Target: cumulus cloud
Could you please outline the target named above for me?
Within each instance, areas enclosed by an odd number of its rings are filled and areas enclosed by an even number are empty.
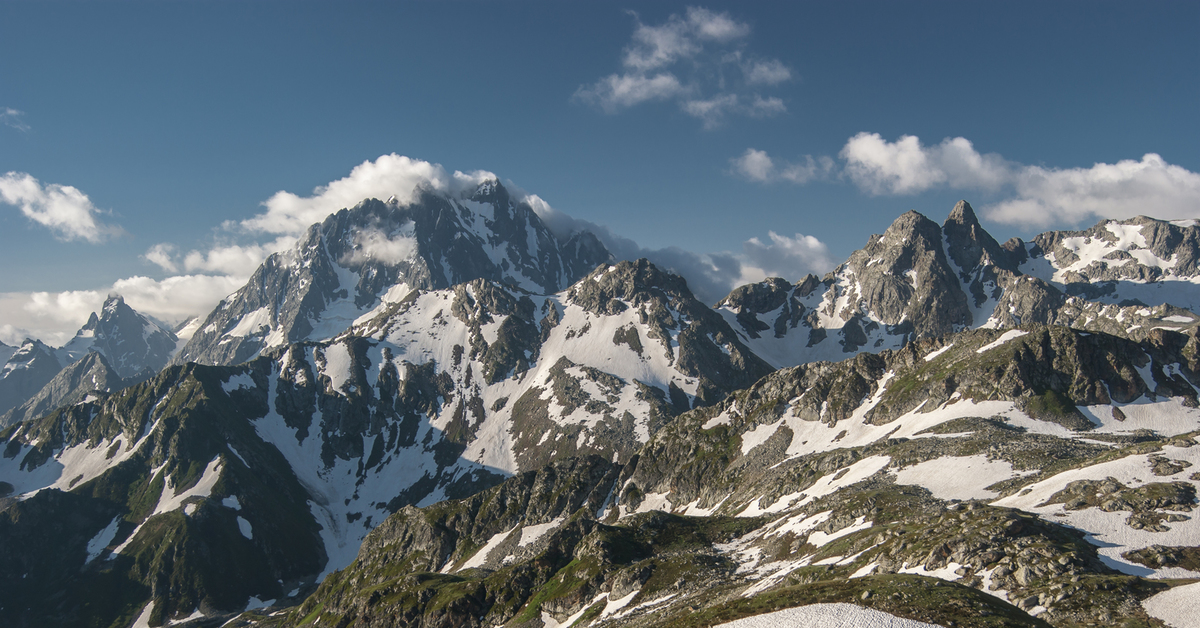
[[[1089,168],[1056,169],[1033,166],[1023,167],[1015,177],[1016,198],[1004,201],[985,209],[988,217],[999,222],[1036,226],[1044,226],[1060,221],[1077,223],[1102,218],[1119,219],[1142,215],[1163,219],[1184,219],[1200,217],[1200,174],[1177,165],[1168,164],[1160,155],[1149,153],[1140,160],[1122,160],[1114,164],[1098,163]]]
[[[31,127],[23,121],[24,112],[8,107],[0,108],[0,122],[6,126],[10,127],[22,132],[27,132],[31,130]]]
[[[1013,166],[997,154],[979,154],[969,140],[961,137],[947,138],[935,146],[923,146],[916,136],[906,135],[894,142],[888,142],[877,133],[863,132],[849,139],[839,156],[846,161],[845,173],[860,188],[872,194],[915,194],[942,185],[956,188],[997,189],[1011,179]]]
[[[778,59],[750,57],[743,52],[751,32],[750,25],[738,21],[726,13],[690,6],[683,15],[673,14],[661,25],[646,25],[634,14],[636,23],[631,43],[626,47],[622,58],[623,72],[608,75],[591,84],[580,86],[573,96],[574,100],[595,106],[609,115],[646,102],[673,101],[687,114],[699,119],[707,130],[719,126],[732,114],[754,117],[768,117],[786,112],[786,104],[779,97],[765,97],[753,90],[759,87],[771,87],[792,79],[792,71]]]
[[[277,192],[264,202],[265,212],[240,223],[242,227],[252,232],[293,235],[299,235],[312,224],[322,221],[325,217],[341,209],[354,206],[365,198],[387,199],[393,196],[402,201],[412,201],[421,187],[437,191],[456,193],[473,189],[485,181],[497,178],[494,174],[484,171],[448,173],[441,165],[394,154],[383,155],[374,161],[365,161],[354,168],[348,176],[316,188],[310,196],[301,196],[285,191]]]
[[[0,201],[19,208],[27,218],[50,229],[57,238],[64,241],[83,240],[94,243],[99,243],[124,232],[118,226],[105,224],[96,217],[104,212],[95,207],[86,194],[74,187],[60,184],[43,184],[28,173],[9,172],[0,177]]]
[[[768,231],[769,242],[764,242],[757,238],[752,238],[743,244],[747,270],[757,270],[761,276],[755,280],[775,276],[794,279],[808,273],[823,274],[832,269],[835,265],[827,246],[814,236],[797,233],[793,238]]]
[[[129,305],[140,312],[171,324],[181,323],[188,318],[208,313],[225,297],[242,286],[246,278],[197,274],[175,276],[160,280],[142,276],[121,279],[102,289],[53,292],[0,293],[0,317],[5,323],[0,330],[0,339],[10,344],[25,337],[35,337],[53,346],[61,346],[71,339],[92,313],[98,311],[109,294],[121,295]]]
[[[815,159],[812,155],[805,155],[801,161],[796,163],[788,162],[778,166],[765,151],[749,148],[742,156],[730,160],[733,173],[749,180],[764,183],[782,180],[800,184],[815,180],[832,177],[836,171],[836,166],[833,160],[825,155]]]
[[[996,154],[980,154],[966,137],[945,138],[939,145],[923,146],[916,136],[903,136],[895,142],[885,141],[879,134],[860,133],[849,140],[839,155],[846,161],[845,173],[858,187],[871,194],[912,194],[935,188],[990,191],[1009,197],[982,209],[987,217],[998,222],[1043,228],[1055,224],[1077,224],[1104,218],[1121,219],[1145,214],[1163,219],[1193,218],[1200,214],[1200,174],[1166,162],[1160,155],[1149,153],[1140,160],[1123,160],[1114,164],[1098,163],[1090,167],[1058,168],[1013,163]]]

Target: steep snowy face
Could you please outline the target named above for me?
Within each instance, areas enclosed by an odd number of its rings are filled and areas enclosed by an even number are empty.
[[[67,366],[60,371],[44,386],[24,402],[6,412],[0,413],[0,428],[23,421],[34,419],[63,406],[99,397],[98,393],[105,393],[120,389],[134,382],[121,378],[108,364],[102,354],[92,350],[81,359]],[[153,374],[143,371],[147,378]]]
[[[177,343],[177,338],[173,332],[132,309],[120,296],[109,296],[99,314],[94,313],[71,341],[58,351],[61,364],[71,364],[82,358],[91,350],[103,355],[113,370],[122,378],[129,378],[158,372],[168,363]]]
[[[310,229],[292,250],[270,256],[246,285],[221,303],[203,322],[175,359],[179,362],[194,361],[213,364],[233,364],[252,358],[264,349],[302,341],[329,340],[381,305],[397,302],[414,289],[440,289],[476,279],[487,279],[537,294],[553,293],[565,288],[600,263],[608,261],[611,255],[591,233],[578,233],[563,241],[553,234],[527,204],[514,201],[498,182],[488,181],[467,197],[456,198],[425,191],[411,205],[369,199],[352,208],[340,211]]]
[[[1025,246],[1028,258],[1020,267],[1021,271],[1054,284],[1067,293],[1103,303],[1154,305],[1165,303],[1193,310],[1200,308],[1200,228],[1196,220],[1166,221],[1141,216],[1126,220],[1105,220],[1085,231],[1054,231],[1041,234]]]
[[[63,368],[53,349],[38,340],[27,339],[0,368],[0,414],[21,404],[34,395],[53,378]]]

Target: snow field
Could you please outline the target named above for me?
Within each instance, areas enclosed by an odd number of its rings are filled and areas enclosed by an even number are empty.
[[[955,500],[988,499],[998,497],[998,493],[988,490],[987,486],[1021,475],[1006,461],[990,461],[984,453],[966,457],[945,457],[929,460],[900,470],[895,473],[897,484],[917,485],[926,488],[938,499]]]
[[[1155,578],[1200,578],[1200,573],[1172,567],[1153,569],[1130,562],[1121,557],[1122,553],[1155,545],[1180,546],[1194,546],[1200,537],[1200,521],[1193,513],[1181,513],[1190,518],[1184,521],[1166,523],[1170,530],[1163,532],[1133,529],[1125,523],[1131,512],[1123,511],[1106,512],[1094,507],[1071,511],[1065,509],[1063,504],[1042,505],[1070,483],[1079,480],[1103,480],[1110,477],[1131,488],[1158,482],[1183,482],[1200,483],[1190,479],[1191,469],[1186,469],[1170,476],[1156,476],[1151,471],[1150,454],[1137,454],[1111,461],[1066,471],[1031,485],[1017,494],[992,502],[996,506],[1017,508],[1037,514],[1046,520],[1075,527],[1087,533],[1090,542],[1098,546],[1101,560],[1111,567],[1124,573]],[[1200,463],[1200,446],[1182,447],[1165,446],[1160,454],[1170,459],[1185,460],[1195,466]]]
[[[713,628],[793,628],[802,626],[806,628],[940,628],[936,625],[898,617],[884,612],[844,603],[815,604],[787,609],[745,618],[721,624]]]
[[[1146,599],[1141,603],[1148,615],[1161,620],[1172,628],[1195,628],[1200,618],[1200,582],[1186,585],[1178,586]]]

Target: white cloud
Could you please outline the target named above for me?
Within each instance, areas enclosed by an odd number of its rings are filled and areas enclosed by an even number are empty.
[[[739,105],[738,96],[734,94],[721,94],[706,100],[694,100],[686,101],[680,105],[686,113],[701,120],[707,130],[720,125],[727,113],[738,110]]]
[[[743,245],[745,255],[744,282],[757,281],[774,276],[795,280],[810,272],[821,275],[832,269],[835,265],[827,246],[815,237],[798,233],[793,237],[782,236],[771,230],[768,234],[770,242],[765,243],[757,238],[752,238]]]
[[[390,235],[378,229],[371,229],[357,232],[354,237],[354,246],[351,253],[343,262],[353,264],[359,264],[369,261],[376,261],[391,265],[413,258],[418,253],[418,245],[416,240],[411,234],[401,233]]]
[[[669,73],[662,73],[651,77],[638,74],[614,74],[601,79],[592,86],[581,86],[575,95],[577,99],[597,106],[607,113],[615,113],[620,110],[645,102],[672,99],[688,91],[675,76]]]
[[[770,232],[768,244],[754,238],[744,243],[742,252],[695,253],[676,247],[657,249],[644,248],[632,240],[614,233],[607,227],[571,216],[555,209],[538,196],[515,191],[514,196],[524,195],[524,199],[555,234],[564,238],[577,231],[592,231],[617,259],[633,260],[644,257],[659,266],[685,277],[691,290],[701,301],[712,304],[722,299],[735,287],[771,276],[780,276],[794,281],[809,273],[823,274],[834,266],[826,246],[815,237],[798,234],[793,239]]]
[[[781,167],[777,166],[772,158],[764,151],[748,148],[742,156],[731,160],[733,173],[752,181],[765,183],[784,180],[799,184],[831,177],[836,170],[836,166],[831,158],[824,156],[817,158],[807,154],[800,163],[786,163]]]
[[[1168,164],[1160,155],[1149,153],[1139,161],[1123,160],[1113,164],[1098,163],[1089,168],[1054,169],[1037,166],[1026,166],[1014,177],[1017,197],[984,209],[989,218],[1003,223],[1044,226],[1061,221],[1076,223],[1104,218],[1118,219],[1146,215],[1161,219],[1183,219],[1200,217],[1200,174],[1177,165]]]
[[[472,190],[486,180],[496,178],[494,174],[484,171],[449,173],[440,165],[395,154],[389,154],[356,166],[348,176],[316,188],[310,196],[302,197],[287,191],[279,191],[263,203],[267,212],[239,223],[248,231],[278,234],[299,235],[311,225],[320,222],[329,215],[341,209],[351,207],[367,198],[387,199],[392,196],[402,201],[411,201],[422,186],[437,191],[456,193]]]
[[[101,222],[96,218],[102,212],[94,206],[86,194],[74,187],[55,184],[43,184],[28,173],[8,172],[0,178],[0,201],[18,207],[27,218],[50,229],[61,240],[86,240],[93,243],[98,243],[123,232],[119,227]]]
[[[1011,178],[1012,166],[997,154],[980,155],[973,147],[971,142],[962,137],[946,138],[939,145],[924,147],[916,136],[906,135],[894,142],[888,142],[877,133],[863,132],[849,139],[839,156],[846,161],[845,172],[856,185],[873,195],[892,194],[913,194],[944,185],[957,188],[997,189]]]
[[[648,25],[637,19],[631,43],[625,48],[622,60],[624,71],[606,76],[591,84],[580,86],[573,95],[574,100],[593,105],[610,114],[647,102],[675,100],[684,112],[702,121],[706,129],[716,128],[731,114],[762,118],[786,112],[785,103],[779,97],[764,97],[750,88],[777,85],[792,78],[791,70],[777,59],[757,59],[743,63],[745,42],[751,32],[751,27],[727,14],[690,6],[684,15],[673,14],[661,25]],[[737,69],[732,74],[726,71],[728,66]]]
[[[225,297],[244,285],[246,277],[199,275],[179,275],[160,280],[139,276],[122,279],[103,289],[53,292],[0,293],[0,317],[5,323],[0,329],[0,340],[12,344],[27,336],[38,338],[53,346],[61,346],[71,339],[92,313],[100,309],[109,294],[120,294],[135,310],[171,324],[180,323],[187,318],[208,313]]]
[[[22,132],[28,132],[32,128],[23,121],[24,112],[11,108],[5,107],[0,109],[0,123]]]
[[[171,273],[178,272],[178,265],[175,260],[175,255],[176,247],[169,243],[161,243],[152,246],[146,253],[142,255],[142,258],[160,267],[164,270]]]
[[[745,64],[743,70],[747,84],[752,85],[776,85],[787,81],[792,78],[791,70],[780,61],[776,59],[760,60]]]
[[[1077,224],[1103,218],[1121,219],[1144,214],[1162,219],[1196,218],[1200,213],[1200,174],[1166,162],[1160,155],[1148,153],[1139,160],[1123,160],[1114,164],[1098,163],[1086,168],[1052,168],[1011,162],[996,154],[980,154],[965,137],[946,138],[936,146],[923,146],[916,136],[904,136],[892,143],[873,133],[861,133],[848,140],[840,155],[846,162],[844,171],[857,186],[871,194],[913,194],[936,188],[984,190],[1010,197],[982,209],[987,217],[998,222],[1044,228],[1056,224]]]

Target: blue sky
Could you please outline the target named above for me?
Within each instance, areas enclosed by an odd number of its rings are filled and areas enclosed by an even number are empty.
[[[708,295],[761,275],[823,272],[911,208],[940,221],[959,197],[973,202],[991,233],[1002,239],[1138,214],[1172,218],[1200,216],[1200,44],[1195,36],[1200,6],[1193,2],[930,3],[502,2],[433,3],[109,2],[7,2],[0,6],[0,266],[0,341],[32,334],[61,343],[111,291],[123,292],[132,305],[169,321],[200,313],[245,278],[259,257],[286,243],[288,232],[246,228],[281,191],[303,198],[385,155],[397,154],[455,171],[491,171],[573,218],[604,227],[622,248],[671,261]]]

